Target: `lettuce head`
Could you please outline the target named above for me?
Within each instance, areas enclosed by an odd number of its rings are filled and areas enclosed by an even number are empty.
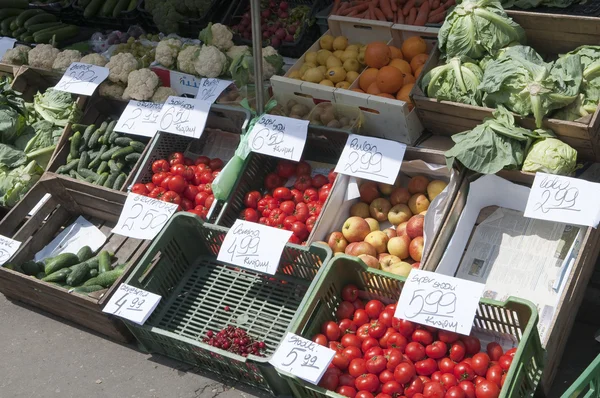
[[[568,176],[573,175],[577,167],[576,158],[577,160],[577,151],[565,143],[555,138],[545,138],[536,141],[532,146],[523,164],[522,171],[533,172],[543,172],[552,174],[556,174]]]
[[[479,86],[483,77],[483,72],[475,62],[465,57],[454,57],[445,64],[438,66],[427,73],[422,79],[420,84],[423,91],[427,96],[442,100],[458,102],[473,105],[481,105],[482,99],[482,93]]]

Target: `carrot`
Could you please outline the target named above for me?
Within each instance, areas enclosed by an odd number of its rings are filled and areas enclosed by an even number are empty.
[[[390,3],[390,5],[392,12],[396,13],[398,8],[396,0],[391,0]]]
[[[438,13],[436,14],[430,15],[427,21],[429,23],[436,23],[443,22],[445,18],[445,13]]]
[[[414,25],[419,26],[424,26],[427,21],[430,9],[430,5],[428,1],[424,1],[420,7],[418,13],[418,14],[414,22]]]
[[[428,1],[430,8],[430,10],[433,4],[433,0],[428,0]]]
[[[410,25],[414,25],[415,20],[417,15],[417,10],[414,6],[413,8],[411,8],[408,15],[406,19],[406,24]]]
[[[390,0],[380,0],[380,8],[387,21],[392,21],[394,18],[394,14],[391,9]]]
[[[341,0],[334,0],[334,4],[332,9],[331,14],[336,15],[341,5]]]
[[[411,8],[414,7],[415,3],[415,0],[408,0],[405,4],[402,9],[403,15],[406,16],[408,15]]]
[[[349,16],[347,15],[353,12],[359,13],[365,11],[369,8],[369,4],[368,3],[364,3],[358,5],[347,8],[344,11],[345,14],[340,13],[342,14],[339,15],[344,15]]]
[[[437,9],[440,5],[440,0],[433,0],[433,4],[432,2],[431,6],[432,11],[433,9]]]
[[[444,14],[446,10],[445,9],[443,5],[437,8],[430,11],[429,15],[430,17],[434,15],[441,14],[439,13]]]
[[[383,12],[380,8],[374,8],[374,12],[377,19],[381,21],[387,21],[386,17]]]
[[[448,0],[448,2],[447,0],[445,4],[444,2],[444,6],[447,10],[448,9],[452,6],[456,4],[456,0]]]
[[[375,8],[379,7],[380,0],[373,0],[372,3]]]
[[[398,9],[397,14],[397,23],[402,24],[406,23],[405,22],[404,14],[402,13],[402,9]]]

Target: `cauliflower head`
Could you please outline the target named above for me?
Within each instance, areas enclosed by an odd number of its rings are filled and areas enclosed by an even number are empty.
[[[6,51],[2,58],[1,62],[14,65],[23,65],[28,63],[28,54],[31,49],[30,47],[22,45],[18,45],[14,48],[10,49]]]
[[[276,49],[271,46],[267,46],[262,49],[262,53],[263,75],[263,80],[269,80],[273,75],[279,74],[284,64],[283,58],[279,54]]]
[[[60,52],[60,50],[56,48],[49,44],[40,44],[35,47],[29,51],[28,56],[28,63],[30,66],[45,69],[52,69],[54,61]]]
[[[231,30],[226,26],[222,24],[218,23],[215,24],[209,23],[207,27],[201,31],[199,35],[199,39],[206,45],[211,45],[216,47],[222,51],[226,51],[234,46],[233,40],[233,34]]]
[[[78,62],[81,60],[82,56],[80,52],[76,50],[64,50],[58,54],[53,63],[52,69],[64,72],[73,62]]]
[[[155,61],[164,66],[168,68],[172,67],[175,63],[175,61],[182,46],[182,42],[180,40],[171,38],[164,40],[160,41],[157,46],[155,52]]]
[[[243,55],[248,55],[246,54],[252,55],[250,47],[246,45],[242,45],[240,46],[234,46],[227,50],[226,54],[230,59],[234,60],[240,56]]]
[[[201,76],[211,78],[215,78],[226,72],[228,67],[226,55],[221,52],[217,47],[208,45],[203,45],[198,57],[194,63],[195,71]]]
[[[132,71],[129,75],[127,87],[125,89],[123,95],[123,99],[128,100],[133,99],[141,101],[150,100],[160,83],[158,76],[152,71],[149,69],[145,68],[138,70]]]
[[[101,83],[99,87],[99,96],[106,97],[119,100],[123,99],[123,95],[125,87],[120,84],[112,83],[108,81],[104,81],[106,82]]]
[[[180,51],[177,57],[177,69],[182,72],[190,74],[196,74],[194,63],[198,57],[201,50],[200,46],[191,45],[186,47]]]
[[[174,88],[161,86],[156,91],[152,97],[150,101],[158,103],[165,103],[169,96],[178,96],[178,93],[173,89]]]
[[[109,70],[109,74],[108,78],[111,82],[116,83],[127,83],[130,72],[137,70],[139,66],[137,59],[130,53],[119,53],[121,54],[114,55],[106,65]]]
[[[100,54],[95,53],[91,53],[91,54],[86,55],[81,58],[80,62],[93,65],[104,67],[108,62],[108,61],[105,57]]]

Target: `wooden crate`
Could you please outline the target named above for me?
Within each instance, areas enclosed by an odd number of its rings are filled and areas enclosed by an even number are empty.
[[[0,76],[5,76],[14,77],[18,72],[20,68],[20,66],[13,65],[2,63],[0,63]]]
[[[0,266],[0,292],[10,299],[21,301],[93,330],[119,342],[127,342],[132,337],[120,319],[107,315],[101,311],[120,283],[135,266],[138,259],[146,251],[150,241],[128,238],[110,232],[117,222],[126,198],[125,194],[100,187],[77,183],[77,181],[47,172],[42,178],[18,205],[14,207],[0,224],[0,234],[22,242],[21,247],[9,261],[15,263],[20,263],[29,260],[67,226],[81,215],[100,229],[109,238],[102,248],[113,252],[120,262],[128,262],[128,266],[122,276],[108,289],[93,293],[88,296],[70,293],[65,289]],[[50,197],[31,217],[27,216],[47,193]]]
[[[543,391],[547,396],[551,391],[551,387],[563,355],[568,338],[573,327],[578,310],[583,300],[587,284],[594,270],[600,251],[600,231],[591,227],[587,227],[584,232],[579,252],[569,274],[564,276],[564,286],[551,322],[547,332],[547,339],[541,342],[546,351],[546,361],[540,385]],[[426,265],[426,270],[435,271],[455,231],[455,227],[466,204],[470,182],[475,180],[479,175],[472,173],[463,180],[448,216],[444,222],[434,248],[430,255],[430,260]],[[516,171],[502,171],[497,175],[512,182],[531,187],[536,174]],[[483,208],[475,225],[483,221],[494,209],[488,208]]]

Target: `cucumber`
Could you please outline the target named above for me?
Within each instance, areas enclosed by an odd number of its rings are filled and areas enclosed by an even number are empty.
[[[128,7],[130,0],[118,0],[117,4],[115,7],[112,11],[112,16],[113,18],[117,18],[121,12],[126,10]]]
[[[39,273],[39,269],[37,263],[31,260],[26,262],[21,265],[21,268],[26,275],[35,275]]]
[[[91,135],[90,139],[87,143],[87,147],[90,148],[94,148],[97,144],[100,137],[104,134],[104,130],[98,129]]]
[[[79,150],[81,143],[82,138],[82,134],[78,131],[70,138],[71,143],[70,144],[70,150],[69,154],[70,154],[72,158],[76,158],[79,154]]]
[[[108,145],[102,145],[102,146],[98,152],[98,153],[93,156],[93,160],[89,164],[88,168],[93,169],[97,167],[102,161],[101,157],[103,153],[107,151],[108,149]],[[100,173],[101,172],[97,173],[100,174]]]
[[[90,279],[95,277],[98,276],[99,273],[97,269],[90,269],[86,279]]]
[[[4,19],[0,22],[0,29],[2,32],[6,32],[10,31],[10,26],[12,22],[16,20],[16,16],[11,16],[13,17],[8,17]],[[0,12],[2,11],[1,9]]]
[[[27,27],[35,25],[37,24],[53,22],[57,22],[57,18],[53,15],[48,13],[42,13],[44,14],[39,14],[34,16],[30,18],[24,23],[24,27],[29,28]]]
[[[55,28],[63,24],[62,22],[58,21],[56,22],[52,22],[42,23],[34,25],[30,25],[26,27],[28,32],[31,34],[33,34],[37,32],[39,32],[46,29]]]
[[[106,288],[112,286],[119,277],[123,274],[124,270],[122,269],[117,269],[102,273],[101,273],[96,277],[90,279],[84,283],[84,286],[98,285],[102,286]]]
[[[0,19],[4,20],[10,17],[18,17],[23,11],[22,9],[14,8],[0,8]]]
[[[137,0],[130,0],[129,4],[127,8],[127,12],[129,12],[135,10],[137,6]]]
[[[37,34],[42,34],[51,33],[57,30],[57,29],[61,29],[67,25],[61,22],[60,24],[53,27],[49,27],[38,31],[34,33],[34,37]]]
[[[29,6],[29,1],[27,0],[0,0],[0,9],[10,8],[23,9],[27,9]]]
[[[111,189],[120,190],[124,183],[125,183],[127,176],[125,173],[121,173],[117,178],[114,183]]]
[[[108,172],[104,172],[100,174],[100,176],[96,182],[96,185],[103,186],[106,182],[109,176],[109,174]]]
[[[108,162],[106,161],[101,161],[101,162],[96,171],[97,174],[102,175],[107,169],[108,171]]]
[[[107,160],[107,161],[112,158],[112,155],[122,148],[116,146],[110,149],[105,152],[100,156],[101,160]],[[110,164],[109,162],[109,166],[110,168]]]
[[[77,172],[78,172],[83,175],[81,172],[81,170],[87,168],[89,163],[89,159],[90,157],[87,152],[82,152],[80,158],[77,168]]]
[[[59,167],[56,171],[56,173],[61,174],[68,174],[70,171],[75,169],[79,163],[79,159],[74,159],[69,162],[65,165]]]
[[[84,131],[87,129],[88,125],[81,124],[77,123],[73,123],[71,127],[71,130],[74,131]]]
[[[146,145],[138,141],[131,141],[129,145],[134,149],[134,151],[138,153],[142,153],[144,150]]]
[[[109,142],[110,144],[114,144],[116,140],[116,139],[120,137],[120,134],[117,132],[113,131],[110,136],[109,138]]]
[[[95,130],[96,128],[94,124],[91,124],[86,128],[82,137],[82,139],[84,142],[85,146],[88,146],[88,143],[91,136]]]
[[[71,272],[66,279],[66,283],[71,286],[77,286],[83,283],[86,279],[90,270],[90,269],[85,262],[78,264],[71,267]]]
[[[53,258],[45,264],[45,270],[46,275],[49,275],[64,268],[66,268],[76,264],[80,261],[76,254],[70,253],[63,253]]]
[[[70,292],[87,295],[87,293],[91,293],[97,291],[105,289],[103,286],[97,285],[92,285],[88,286],[81,286],[74,288],[69,291]]]
[[[125,157],[125,161],[129,163],[133,163],[134,164],[140,159],[141,155],[140,153],[131,153]]]
[[[83,262],[88,260],[93,257],[93,252],[89,246],[84,246],[78,251],[77,256],[80,262]]]
[[[117,3],[118,0],[105,0],[105,2],[100,11],[100,16],[105,17],[112,16],[112,12],[115,7],[116,7]]]
[[[67,277],[72,271],[70,268],[63,268],[46,276],[46,277],[42,278],[42,281],[49,282],[60,282],[65,281]]]
[[[134,152],[134,148],[130,146],[127,147],[121,148],[120,148],[115,152],[111,155],[111,159],[114,160],[127,156],[129,154]]]
[[[86,180],[85,177],[81,176],[76,170],[71,170],[69,173],[69,174],[71,177],[81,181],[85,181]]]
[[[39,9],[28,9],[28,10],[21,12],[18,16],[16,20],[18,26],[23,28],[26,21],[34,16],[41,14],[48,14],[44,11]]]
[[[129,146],[129,145],[132,140],[128,137],[120,137],[115,140],[115,144],[122,147],[126,147]]]
[[[16,19],[15,17],[15,19],[11,21],[9,28],[10,31],[14,31],[18,29],[18,25]]]
[[[112,172],[103,185],[103,186],[111,189],[119,175],[119,173],[117,172]]]
[[[100,10],[102,6],[104,0],[92,0],[86,7],[83,14],[86,19],[96,16]]]
[[[34,39],[32,35],[28,34],[25,34],[20,36],[21,40],[22,41],[26,43],[34,43]]]
[[[94,182],[98,180],[99,179],[99,175],[96,173],[86,168],[83,168],[77,171],[82,176],[87,179],[91,179],[93,180],[89,182]]]
[[[104,250],[98,255],[99,259],[99,265],[98,270],[99,274],[110,271],[111,269],[111,258],[110,253]]]
[[[53,32],[47,33],[43,33],[37,32],[34,36],[35,42],[40,43],[50,43],[53,39],[57,42],[61,42],[68,39],[73,37],[80,33],[79,27],[74,25],[65,25],[60,27]]]
[[[12,33],[11,33],[13,38],[16,38],[24,33],[28,32],[27,31],[26,28],[22,27],[21,27],[16,30],[12,31]]]
[[[85,261],[85,262],[88,266],[90,269],[94,269],[97,270],[99,266],[99,257],[97,256],[95,256],[91,258]]]
[[[41,280],[42,279],[46,277],[45,273],[42,271],[35,275],[36,278]]]

